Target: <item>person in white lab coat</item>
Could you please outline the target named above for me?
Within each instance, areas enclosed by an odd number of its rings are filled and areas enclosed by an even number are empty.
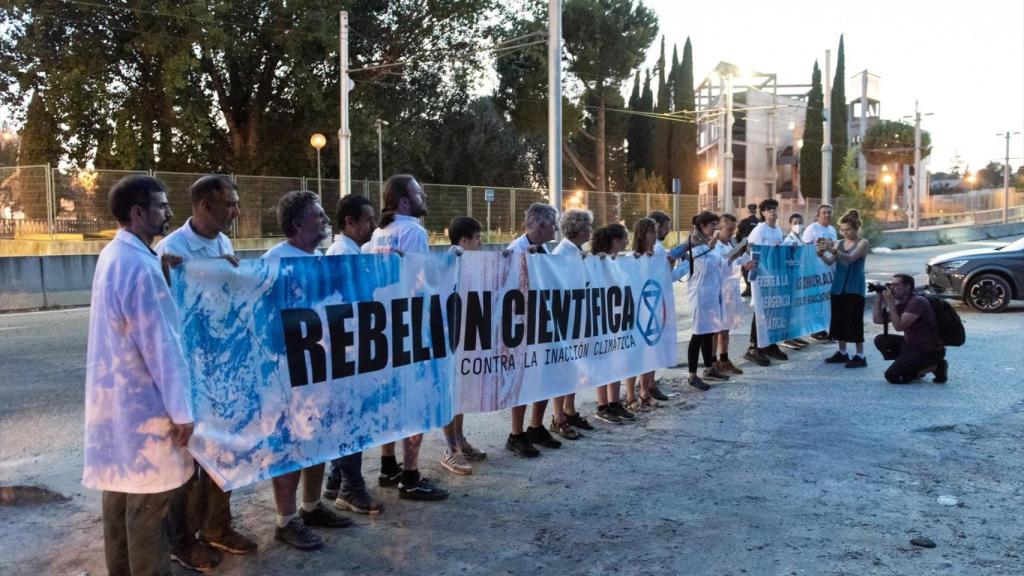
[[[695,217],[693,231],[690,237],[690,247],[687,253],[691,272],[687,280],[687,294],[693,315],[692,335],[688,347],[688,384],[704,392],[710,388],[703,379],[720,381],[729,379],[728,375],[721,372],[716,365],[713,352],[716,336],[722,329],[724,313],[721,270],[723,260],[717,247],[719,239],[718,226],[720,219],[717,214],[705,210]],[[699,354],[704,356],[705,367],[702,379],[697,373]]]
[[[165,234],[172,215],[163,184],[149,176],[127,176],[114,185],[110,192],[110,210],[120,227],[113,240],[100,253],[93,279],[86,370],[83,486],[102,491],[102,522],[106,566],[109,574],[171,574],[169,546],[163,525],[171,497],[194,475],[194,463],[186,447],[193,430],[193,418],[187,399],[189,375],[182,347],[178,314],[157,255],[149,248],[155,236]]]
[[[741,296],[742,290],[743,273],[754,267],[748,252],[730,261],[729,257],[736,245],[735,236],[738,224],[737,218],[733,214],[727,213],[722,215],[719,223],[717,248],[721,265],[722,313],[723,311],[721,330],[716,337],[717,351],[715,367],[719,373],[739,375],[744,372],[732,363],[728,355],[729,339],[730,331],[739,327],[746,304]]]

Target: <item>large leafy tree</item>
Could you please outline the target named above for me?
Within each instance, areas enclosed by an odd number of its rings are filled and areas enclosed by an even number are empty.
[[[582,133],[593,142],[593,163],[586,162],[569,147],[566,151],[578,173],[592,183],[595,190],[604,191],[608,185],[606,115],[607,100],[613,95],[618,95],[619,88],[643,60],[645,52],[657,35],[658,27],[656,14],[641,3],[630,0],[568,0],[563,7],[563,25],[565,50],[568,54],[568,70],[584,87],[593,106],[587,113],[594,117],[593,130]],[[599,196],[591,204],[597,222],[602,223],[607,219],[603,197]]]
[[[913,164],[914,158],[914,126],[900,122],[881,120],[867,130],[861,144],[862,150],[868,162],[877,165],[898,163],[899,164]],[[930,137],[929,132],[921,130],[921,158],[927,157],[931,152]]]
[[[812,86],[808,96],[803,138],[803,145],[800,152],[799,164],[800,182],[800,192],[804,197],[815,198],[821,198],[822,159],[821,148],[823,141],[823,93],[821,75],[817,61],[815,61],[812,74]]]

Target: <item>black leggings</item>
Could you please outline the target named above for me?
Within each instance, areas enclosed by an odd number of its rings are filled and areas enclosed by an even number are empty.
[[[709,368],[714,364],[713,347],[716,333],[710,333],[706,334],[695,334],[691,337],[688,348],[688,368],[690,373],[696,373],[698,364],[698,356],[701,352],[704,358],[705,366]]]

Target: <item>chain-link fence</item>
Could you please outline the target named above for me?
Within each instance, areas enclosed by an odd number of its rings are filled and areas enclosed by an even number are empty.
[[[0,167],[0,238],[64,237],[89,239],[111,236],[117,225],[109,213],[107,197],[110,187],[127,174],[150,174],[166,184],[176,226],[183,224],[192,210],[187,188],[204,174],[192,173],[97,170],[59,170],[44,166]],[[423,183],[430,213],[423,220],[433,242],[444,243],[451,218],[466,215],[476,218],[485,230],[485,242],[504,242],[521,233],[525,209],[533,202],[550,202],[545,189],[452,185]],[[241,215],[229,233],[236,238],[278,237],[282,235],[276,220],[276,206],[282,195],[293,190],[319,191],[332,218],[340,192],[339,179],[238,175],[225,175],[237,184],[241,203]],[[676,230],[688,231],[690,221],[699,208],[698,195],[646,194],[565,190],[562,209],[581,208],[593,211],[596,223],[620,222],[631,228],[635,221],[657,209],[672,216]],[[956,223],[989,223],[1002,221],[1003,190],[987,190],[958,194],[929,196],[923,204],[921,225]],[[809,223],[814,217],[819,200],[783,198],[780,202],[780,216],[784,224],[792,213],[801,212]],[[906,227],[906,210],[880,205],[871,211],[883,228]],[[381,182],[374,180],[352,180],[350,192],[366,196],[379,214],[381,207]],[[1011,191],[1009,213],[1011,220],[1024,220],[1024,193]],[[744,198],[735,197],[734,214],[745,217]],[[846,199],[840,198],[834,202],[837,214],[845,210]],[[700,199],[707,203],[707,194]]]

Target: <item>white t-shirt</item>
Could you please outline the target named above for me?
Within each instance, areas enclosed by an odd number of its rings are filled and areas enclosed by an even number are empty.
[[[778,226],[770,226],[765,222],[760,222],[754,229],[747,238],[749,244],[757,245],[774,246],[781,244],[783,240],[783,236],[781,230]]]
[[[818,239],[823,237],[833,241],[837,240],[838,236],[836,230],[831,226],[822,226],[817,222],[813,222],[803,231],[802,238],[803,243],[808,244],[814,244]]]
[[[291,244],[286,240],[273,247],[263,254],[262,258],[267,259],[277,259],[287,257],[305,257],[322,255],[322,252],[317,247],[312,254],[305,251]]]
[[[344,234],[338,234],[335,241],[326,251],[326,255],[330,256],[339,255],[356,255],[361,254],[360,246],[353,240]]]
[[[387,227],[375,229],[370,241],[363,245],[361,249],[363,253],[387,253],[398,250],[405,254],[420,254],[429,252],[427,231],[420,225],[419,219],[411,216],[403,215],[395,215],[393,220]]]
[[[563,238],[556,247],[552,250],[552,254],[572,255],[579,256],[582,254],[582,250],[574,243],[567,238]]]
[[[191,217],[183,225],[161,240],[156,246],[154,250],[160,256],[167,254],[179,256],[185,261],[204,258],[215,258],[234,254],[233,248],[230,241],[223,233],[219,233],[215,239],[209,239],[201,236],[195,232],[191,225]]]

